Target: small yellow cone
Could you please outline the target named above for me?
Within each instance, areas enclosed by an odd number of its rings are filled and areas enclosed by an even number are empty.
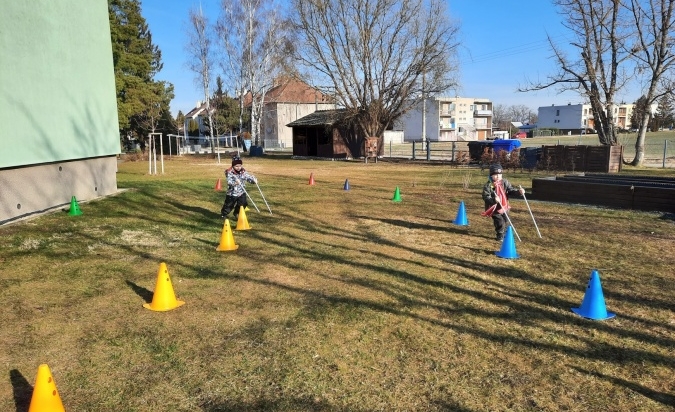
[[[217,251],[230,251],[238,249],[239,246],[235,244],[234,238],[232,232],[228,218],[227,220],[226,218],[220,240],[220,244],[217,248]]]
[[[41,364],[38,369],[37,375],[33,392],[30,405],[28,412],[65,412],[62,402],[58,393],[54,379],[47,364]]]
[[[235,230],[249,230],[252,228],[251,227],[248,222],[246,215],[245,210],[243,206],[240,207],[240,212],[238,216],[237,226],[236,226]]]
[[[146,308],[155,311],[166,311],[171,310],[183,305],[186,302],[177,300],[175,295],[166,264],[162,262],[159,267],[157,275],[157,279],[152,301],[150,304],[142,304]]]

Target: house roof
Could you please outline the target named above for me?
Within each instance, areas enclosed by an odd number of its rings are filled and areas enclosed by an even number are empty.
[[[198,106],[194,108],[185,115],[185,118],[195,118],[199,116],[200,115],[205,114],[206,110],[206,104],[205,102],[198,105]]]
[[[306,83],[295,79],[291,79],[287,81],[281,80],[277,86],[268,91],[266,95],[266,102],[282,102],[305,103],[326,102],[328,101],[328,97],[315,88],[312,87]]]
[[[286,125],[286,126],[290,127],[301,126],[310,126],[333,125],[336,121],[340,120],[345,111],[344,109],[335,109],[333,110],[322,110],[316,111],[310,114],[296,120]]]
[[[283,77],[276,80],[274,86],[265,95],[265,104],[272,103],[331,103],[330,96],[325,95],[317,89],[312,87],[304,82],[296,79]],[[247,107],[251,105],[251,97],[250,92],[245,95],[244,104]]]

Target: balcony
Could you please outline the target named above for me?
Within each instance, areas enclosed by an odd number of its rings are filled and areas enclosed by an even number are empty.
[[[454,116],[455,112],[454,109],[452,110],[441,110],[440,113],[441,116]]]
[[[475,110],[474,112],[474,116],[492,116],[492,110]]]

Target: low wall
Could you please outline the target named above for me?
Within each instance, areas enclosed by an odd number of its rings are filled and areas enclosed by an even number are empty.
[[[15,220],[22,217],[41,212],[57,207],[69,205],[71,199],[74,195],[78,201],[85,201],[116,193],[117,189],[116,175],[117,171],[117,156],[108,156],[106,157],[83,159],[66,162],[60,162],[0,170],[0,224]]]
[[[543,146],[540,162],[539,169],[578,172],[599,172],[603,173],[620,172],[622,167],[623,146],[596,146],[578,145],[574,146],[564,145],[557,145],[553,146]]]
[[[581,175],[570,175],[547,178],[537,178],[532,180],[532,193],[531,198],[539,200],[576,203],[646,211],[658,211],[675,213],[675,179],[644,176],[625,176],[602,174],[585,174]]]

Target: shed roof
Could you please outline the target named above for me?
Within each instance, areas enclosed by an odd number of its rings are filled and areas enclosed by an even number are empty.
[[[345,113],[345,109],[336,109],[332,110],[319,110],[312,113],[296,120],[286,125],[286,126],[290,127],[301,126],[311,126],[332,125],[342,118],[343,114]]]

